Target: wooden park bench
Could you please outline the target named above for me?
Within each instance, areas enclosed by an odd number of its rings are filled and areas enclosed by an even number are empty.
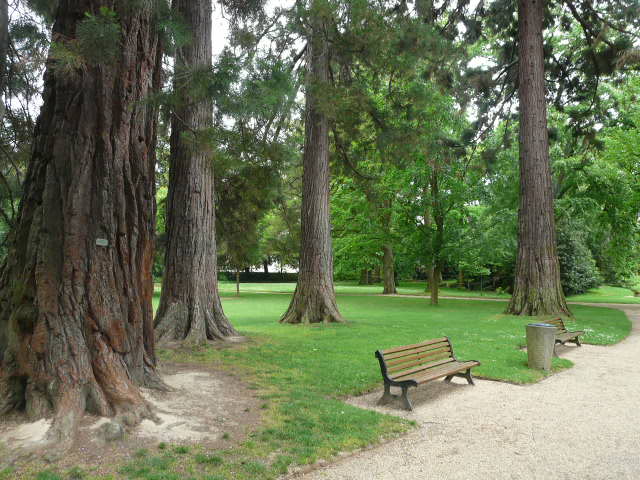
[[[559,317],[551,320],[545,320],[544,322],[552,325],[556,327],[555,342],[563,345],[568,342],[575,343],[579,348],[581,345],[579,338],[580,335],[584,334],[584,331],[567,331],[563,319]]]
[[[379,361],[384,383],[384,393],[378,403],[387,405],[394,397],[389,390],[392,385],[402,388],[402,398],[404,405],[407,410],[413,409],[407,394],[409,388],[414,387],[443,377],[448,384],[455,375],[466,378],[469,384],[474,384],[471,374],[471,368],[481,364],[477,361],[458,361],[454,353],[450,340],[446,337],[442,337],[415,344],[396,347],[384,350],[378,350],[375,354]]]

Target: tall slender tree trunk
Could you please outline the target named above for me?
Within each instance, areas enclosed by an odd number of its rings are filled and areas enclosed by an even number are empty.
[[[302,323],[339,322],[344,321],[337,306],[333,282],[333,259],[329,212],[329,157],[328,120],[318,103],[322,93],[322,87],[329,82],[329,49],[326,37],[326,27],[324,19],[316,15],[312,18],[311,35],[308,50],[308,73],[306,93],[305,143],[303,157],[303,188],[301,218],[301,247],[299,275],[295,293],[288,309],[279,322],[286,323]]]
[[[72,72],[56,68],[56,60],[49,59],[44,80],[43,104],[37,125],[16,228],[11,235],[9,256],[0,270],[0,410],[0,414],[22,408],[33,418],[54,416],[46,441],[59,448],[69,445],[84,411],[103,416],[119,415],[127,426],[153,414],[137,387],[141,385],[161,385],[155,371],[152,308],[155,192],[154,187],[157,110],[142,100],[159,88],[161,51],[150,5],[144,3],[132,10],[125,0],[113,0],[100,3],[88,0],[68,0],[60,3],[52,32],[55,42],[75,38],[77,25],[99,6],[107,5],[116,11],[122,38],[115,61],[95,65],[89,64]]]
[[[384,287],[383,294],[397,294],[395,279],[395,262],[394,258],[393,247],[389,244],[385,244],[383,247],[383,279]]]
[[[515,315],[570,314],[561,286],[559,264],[556,248],[553,195],[548,150],[547,116],[545,94],[543,44],[543,26],[545,6],[544,0],[519,0],[519,57],[520,137],[520,198],[519,221],[519,243],[514,290],[507,312]]]
[[[167,242],[161,298],[155,322],[157,341],[184,341],[197,344],[212,340],[221,340],[238,334],[224,314],[218,292],[215,229],[214,183],[213,161],[211,153],[197,137],[213,124],[213,103],[189,82],[194,72],[208,70],[212,68],[212,0],[173,0],[173,11],[189,26],[192,37],[191,41],[177,49],[175,65],[175,86],[180,102],[172,118],[169,188],[167,202]]]
[[[382,270],[383,282],[383,294],[397,294],[395,278],[395,261],[392,243],[385,243],[382,248],[383,252]],[[384,234],[388,242],[391,239],[392,227],[392,201],[387,197],[382,203],[382,218]]]
[[[444,247],[444,226],[445,216],[439,188],[440,163],[437,158],[433,158],[431,162],[432,170],[430,181],[431,204],[433,215],[432,220],[436,227],[435,234],[432,239],[432,267],[429,278],[431,299],[429,300],[433,306],[439,304],[439,288],[442,277],[443,264],[442,251]]]
[[[8,2],[7,0],[0,0],[0,94],[3,93],[7,83],[7,67],[8,61],[7,61],[9,46],[9,25]],[[0,100],[0,121],[4,116],[4,102]]]

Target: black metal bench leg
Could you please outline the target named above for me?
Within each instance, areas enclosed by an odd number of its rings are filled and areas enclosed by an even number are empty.
[[[575,340],[576,345],[579,347],[581,347],[582,346],[580,341],[578,337],[576,337]]]
[[[449,375],[445,377],[444,382],[446,383],[450,383],[452,379],[455,376],[453,375]]]
[[[385,382],[384,389],[384,393],[382,397],[378,400],[378,405],[385,405],[389,403],[393,400],[393,395],[391,395],[390,388],[390,384],[386,383]]]
[[[408,388],[410,387],[403,386],[402,389],[402,398],[404,406],[406,410],[412,411],[413,409],[412,405],[408,397]]]
[[[471,373],[471,369],[467,369],[466,374],[465,372],[465,377],[467,380],[469,384],[474,385],[476,385],[475,384],[472,377]]]

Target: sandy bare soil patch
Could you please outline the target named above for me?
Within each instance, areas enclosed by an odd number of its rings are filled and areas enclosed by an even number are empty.
[[[259,402],[252,391],[238,378],[230,373],[191,365],[165,365],[161,370],[163,380],[174,390],[168,393],[143,389],[144,397],[153,404],[160,422],[144,421],[132,431],[126,432],[122,440],[105,442],[98,433],[111,419],[87,416],[83,419],[75,446],[62,457],[50,459],[60,468],[85,465],[104,473],[123,463],[141,448],[156,448],[160,443],[185,445],[190,444],[202,445],[209,449],[226,448],[243,439],[260,421]],[[49,420],[30,422],[19,416],[14,416],[0,424],[0,468],[4,459],[12,458],[31,448],[43,439],[50,424]],[[42,461],[48,452],[36,451],[31,460],[19,460],[18,465]]]

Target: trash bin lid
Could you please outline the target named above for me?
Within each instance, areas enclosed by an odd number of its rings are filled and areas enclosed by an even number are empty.
[[[546,323],[531,323],[526,326],[540,327],[555,328],[556,328],[554,325]]]

